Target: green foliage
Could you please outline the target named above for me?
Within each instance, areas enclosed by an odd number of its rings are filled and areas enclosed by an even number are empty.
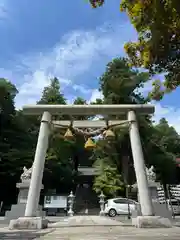
[[[0,79],[0,134],[0,186],[1,190],[0,195],[0,200],[7,201],[13,201],[16,195],[12,189],[16,189],[16,182],[18,182],[21,173],[24,165],[31,167],[34,156],[35,146],[37,139],[33,131],[30,134],[30,125],[27,125],[27,122],[23,115],[19,112],[15,111],[14,103],[14,99],[18,91],[17,91],[16,87],[7,80],[3,79]]]
[[[118,173],[117,168],[115,165],[110,165],[106,163],[106,159],[97,159],[94,165],[94,168],[95,166],[97,177],[96,175],[93,187],[96,192],[99,193],[102,191],[107,196],[111,197],[115,197],[118,191],[122,189],[124,185],[120,174]]]
[[[20,175],[24,166],[31,167],[34,157],[39,129],[40,119],[33,116],[24,116],[22,111],[16,111],[14,105],[14,99],[18,91],[13,84],[4,79],[0,79],[0,106],[1,110],[0,119],[0,170],[1,168],[0,177],[0,185],[4,199],[6,191],[5,186],[10,188],[11,184],[15,190],[15,184],[19,181]],[[75,181],[77,173],[75,170],[74,155],[74,149],[83,144],[78,141],[71,143],[64,141],[63,136],[64,132],[57,129],[52,131],[49,141],[49,148],[47,153],[43,181],[45,189],[52,188],[60,189],[60,191],[70,191],[72,188],[73,181]],[[60,85],[58,79],[54,77],[51,81],[49,86],[45,87],[40,100],[37,104],[66,104],[66,101],[63,95],[60,91]],[[2,199],[1,194],[0,199]]]
[[[55,187],[61,190],[60,187],[62,185],[68,187],[63,191],[68,191],[72,184],[76,176],[76,172],[74,172],[74,164],[73,160],[74,148],[78,145],[77,141],[73,142],[69,142],[64,140],[64,136],[66,129],[61,130],[60,128],[54,128],[51,132],[49,142],[49,146],[46,158],[44,177],[43,181],[46,187],[47,188],[51,188]],[[43,91],[42,96],[38,104],[66,104],[66,100],[61,92],[59,80],[56,78],[52,78],[49,86],[45,87]],[[60,119],[68,118],[68,116],[56,116],[55,119]],[[82,101],[84,100],[79,98],[77,99]]]
[[[76,105],[83,105],[87,104],[86,101],[87,100],[82,99],[84,98],[78,97],[74,100],[73,104]]]
[[[160,120],[159,124],[155,125],[156,126],[151,125],[149,126],[148,131],[146,136],[144,136],[144,151],[148,165],[148,166],[153,165],[155,168],[157,175],[157,179],[161,181],[164,184],[170,183],[174,183],[175,182],[177,178],[176,173],[176,164],[175,160],[180,154],[180,149],[179,145],[180,137],[173,127],[169,126],[167,121],[164,118]]]
[[[179,2],[176,0],[171,1],[167,0],[161,1],[139,1],[141,0],[136,1],[124,0],[121,4],[122,11],[126,11],[133,25],[137,31],[139,37],[137,43],[129,43],[125,45],[125,49],[126,49],[129,56],[132,61],[133,65],[142,66],[148,69],[153,73],[167,72],[166,80],[164,85],[167,90],[173,90],[180,84],[179,75],[179,69],[180,63],[179,59],[180,31],[180,11]]]
[[[117,158],[118,155],[113,143],[108,141],[105,139],[99,139],[96,144],[96,148],[94,151],[94,166],[96,170],[96,175],[94,179],[94,183],[93,186],[94,190],[98,193],[102,191],[103,191],[105,195],[110,197],[115,196],[118,191],[122,189],[123,185],[123,181],[122,180],[118,163]]]
[[[122,0],[120,4],[120,10],[127,14],[132,24],[136,30],[138,34],[138,38],[137,42],[130,42],[126,43],[124,47],[127,54],[128,54],[131,66],[147,68],[151,74],[166,73],[165,80],[162,84],[159,81],[155,81],[153,90],[150,95],[153,99],[157,100],[161,100],[164,94],[172,91],[177,88],[180,84],[180,75],[179,71],[180,65],[180,9],[178,0],[162,0],[164,1],[156,0]],[[95,6],[98,7],[97,0],[93,1]],[[161,84],[159,89],[159,82]],[[105,2],[104,0],[101,5]]]
[[[139,103],[144,104],[146,101],[140,93],[139,93],[138,89],[143,86],[144,82],[146,82],[149,77],[149,73],[141,73],[136,70],[134,70],[130,67],[126,58],[116,58],[111,62],[107,64],[105,71],[100,78],[100,90],[102,91],[104,98],[101,103],[110,104],[134,104]],[[123,169],[123,156],[129,156],[130,162],[133,162],[132,158],[128,132],[128,126],[124,128],[118,127],[113,129],[116,136],[113,142],[109,142],[106,140],[98,140],[97,147],[94,152],[95,156],[98,160],[95,165],[100,164],[105,161],[107,162],[107,166],[104,167],[104,174],[101,164],[100,166],[102,173],[95,178],[94,184],[95,188],[100,187],[101,182],[104,188],[106,179],[108,185],[107,174],[109,170],[110,177],[113,172],[115,179],[114,185],[114,189],[111,193],[111,187],[107,187],[105,190],[108,195],[113,195],[117,190],[121,190],[123,185],[126,181],[125,176],[122,172],[131,172],[132,177],[126,176],[129,182],[134,183],[135,181],[133,172],[129,165],[127,165],[127,169]],[[119,119],[119,116],[111,116],[112,118]],[[126,116],[121,116],[121,118],[126,119]],[[144,119],[140,122],[144,125]],[[123,174],[123,178],[119,177]],[[120,178],[120,182],[116,181]],[[108,188],[110,192],[108,194]]]
[[[117,58],[107,64],[106,69],[104,73],[100,78],[100,90],[101,90],[103,94],[105,99],[104,101],[110,104],[118,104],[139,103],[143,103],[146,101],[145,100],[142,96],[138,90],[149,78],[149,74],[146,72],[139,72],[138,70],[134,70],[129,66],[128,61],[126,58]]]
[[[62,134],[62,131],[58,128],[54,128],[51,133],[50,138],[49,148],[47,156],[47,159],[55,159],[55,155],[54,157],[52,154],[56,154],[56,158],[57,160],[63,156],[68,158],[70,156],[66,154],[71,152],[69,152],[69,147],[70,147],[69,143],[65,142],[63,138],[65,131]],[[38,102],[38,104],[66,104],[66,101],[62,93],[61,92],[59,80],[57,78],[53,78],[50,82],[50,85],[44,88],[41,99]],[[50,157],[49,155],[50,153]]]
[[[105,0],[89,0],[90,4],[91,4],[92,8],[96,8],[102,6],[104,4]]]
[[[162,118],[159,123],[159,124],[156,125],[154,129],[157,133],[155,137],[154,136],[154,141],[155,141],[161,145],[162,147],[163,145],[164,150],[167,152],[173,153],[176,157],[177,156],[180,154],[180,137],[179,135],[174,128],[175,127],[170,126],[165,118]]]
[[[16,85],[14,85],[6,79],[2,78],[0,78],[0,95],[1,99],[0,99],[2,102],[2,97],[6,95],[4,94],[8,94],[12,100],[13,101],[18,92],[18,91],[15,86]]]
[[[98,98],[98,100],[97,98],[95,102],[91,102],[90,104],[96,105],[94,104],[99,105],[103,104],[103,99]]]
[[[151,120],[148,116],[138,116],[139,127],[141,139],[145,156],[146,165],[150,167],[152,165],[155,167],[158,179],[164,183],[173,182],[176,177],[174,173],[175,171],[175,163],[174,158],[179,155],[179,136],[173,128],[166,123],[162,124],[163,120],[161,120],[160,125],[154,126]],[[104,102],[114,104],[141,103],[145,103],[147,100],[140,95],[138,90],[147,80],[150,74],[146,73],[140,73],[132,69],[129,65],[127,59],[119,58],[114,60],[107,65],[105,73],[100,77],[100,88],[104,96]],[[133,161],[132,157],[128,131],[128,128],[116,128],[114,129],[116,136],[115,141],[109,144],[106,140],[98,140],[97,147],[95,150],[95,154],[94,159],[108,159],[108,164],[115,166],[118,173],[124,177],[124,172],[129,172],[128,182],[132,184],[136,181],[134,177],[134,172],[131,166],[133,165]],[[128,169],[124,169],[123,158],[124,156],[128,156],[129,162],[127,166]],[[99,178],[95,179],[95,185],[97,180]],[[113,117],[117,119],[117,115]],[[122,182],[126,182],[124,178]],[[96,162],[100,164],[100,161]]]
[[[14,116],[15,114],[14,99],[16,95],[18,92],[15,86],[9,82],[9,81],[3,78],[0,78],[0,108],[1,116],[0,114],[1,120],[1,127],[9,121],[13,114]]]
[[[52,80],[51,78],[50,85],[44,88],[41,99],[40,100],[39,102],[38,100],[38,104],[66,104],[66,101],[63,95],[60,91],[60,84],[58,79],[57,78],[53,78]]]

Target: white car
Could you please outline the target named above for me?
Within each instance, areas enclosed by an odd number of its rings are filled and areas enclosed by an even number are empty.
[[[124,198],[119,197],[119,198],[110,199],[105,202],[105,206],[104,210],[105,214],[110,216],[111,217],[115,217],[117,215],[126,215],[131,214],[131,211],[136,209],[136,205],[139,203],[135,201],[130,199]]]

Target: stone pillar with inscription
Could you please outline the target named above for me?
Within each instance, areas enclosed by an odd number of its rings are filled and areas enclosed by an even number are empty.
[[[160,183],[158,182],[156,182],[156,174],[154,172],[154,168],[152,165],[149,169],[147,168],[145,169],[146,171],[147,178],[149,191],[152,201],[153,202],[157,202],[158,200],[158,193],[157,189],[160,185]],[[137,184],[134,184],[133,187],[138,189]],[[138,202],[139,200],[139,192],[138,194]]]
[[[6,211],[5,218],[5,222],[7,222],[7,224],[10,220],[19,218],[24,216],[27,200],[30,183],[31,178],[32,166],[29,170],[25,167],[24,166],[23,171],[24,171],[21,176],[21,182],[17,183],[15,187],[19,188],[19,192],[18,197],[17,204],[12,205],[10,211]],[[45,214],[46,213],[42,211],[42,207],[40,206],[38,207],[37,216],[44,216]],[[43,185],[42,184],[41,189],[43,189]]]
[[[146,172],[148,184],[149,192],[152,200],[152,204],[154,213],[155,216],[159,216],[167,219],[172,220],[172,215],[168,208],[167,210],[166,204],[160,204],[158,197],[158,188],[160,187],[160,183],[158,182],[156,182],[156,174],[155,174],[153,166],[152,165],[149,169],[147,168],[146,167]],[[138,205],[135,212],[134,210],[132,213],[132,219],[133,219],[138,216],[141,216],[142,214],[141,210],[140,205]],[[137,184],[135,184],[132,186],[138,190],[138,188]],[[139,193],[137,193],[138,195],[138,203],[139,201]]]

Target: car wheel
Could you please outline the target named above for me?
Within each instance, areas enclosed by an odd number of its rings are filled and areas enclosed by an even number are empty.
[[[114,209],[110,209],[108,215],[111,217],[115,217],[117,214],[116,210]]]

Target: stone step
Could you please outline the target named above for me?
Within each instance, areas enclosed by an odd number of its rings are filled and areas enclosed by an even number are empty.
[[[49,224],[48,227],[54,228],[61,227],[70,227],[87,226],[121,226],[124,224],[119,221],[113,220],[112,220],[106,217],[100,216],[84,216],[80,215],[82,216],[75,216],[66,218],[62,221],[61,221],[54,223]]]

